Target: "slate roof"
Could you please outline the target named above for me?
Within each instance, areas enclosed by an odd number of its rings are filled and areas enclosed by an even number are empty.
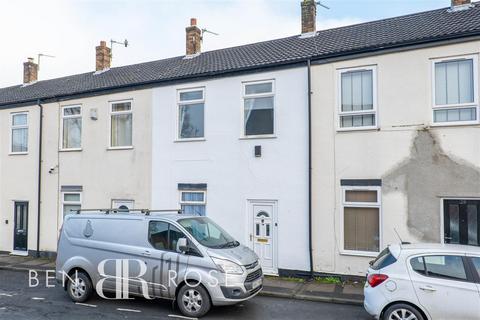
[[[113,68],[101,74],[91,72],[54,79],[41,81],[25,86],[19,85],[0,89],[0,106],[22,103],[33,103],[39,99],[63,98],[77,94],[87,94],[99,91],[151,84],[188,79],[297,63],[311,59],[320,59],[424,43],[480,35],[480,2],[469,9],[451,12],[445,8],[348,26],[319,31],[316,36],[304,37],[295,36],[229,48],[205,52],[194,58],[186,59],[182,56],[155,61]]]

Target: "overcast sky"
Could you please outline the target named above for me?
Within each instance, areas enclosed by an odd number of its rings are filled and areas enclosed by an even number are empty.
[[[36,57],[40,53],[54,55],[56,58],[41,58],[40,80],[93,71],[95,64],[95,46],[102,40],[128,40],[131,45],[127,48],[114,46],[113,67],[181,55],[185,53],[185,29],[191,17],[197,17],[200,27],[219,33],[219,36],[205,35],[203,51],[210,50],[299,34],[300,30],[300,0],[94,0],[43,0],[21,1],[0,0],[0,33],[2,43],[0,53],[0,87],[22,84],[23,63],[27,57]],[[330,10],[319,8],[317,20],[318,30],[449,6],[451,0],[323,0]]]

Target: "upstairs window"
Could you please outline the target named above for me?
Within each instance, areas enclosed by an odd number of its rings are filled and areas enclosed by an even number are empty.
[[[132,101],[120,101],[118,102],[111,102],[111,129],[110,146],[113,148],[132,147]]]
[[[477,56],[469,56],[469,57],[450,59],[436,60],[433,62],[434,84],[433,86],[434,90],[433,122],[436,124],[463,124],[478,123],[477,85]]]
[[[11,113],[11,148],[10,152],[13,154],[23,154],[28,152],[28,112],[23,112],[19,113]]]
[[[339,84],[339,98],[340,102],[339,113],[339,128],[344,130],[359,129],[369,129],[377,127],[376,102],[376,67],[363,67],[365,68],[346,69],[339,72],[340,83]]]
[[[204,138],[204,109],[205,105],[204,94],[204,89],[193,89],[191,90],[182,90],[178,92],[178,134],[177,139],[181,140],[194,139],[200,139]]]
[[[244,115],[244,123],[243,134],[245,137],[252,136],[274,135],[274,81],[262,81],[260,82],[251,82],[243,84],[243,95],[244,107],[243,111]]]
[[[82,111],[81,106],[67,106],[62,108],[62,149],[66,150],[71,149],[81,149],[82,118]]]

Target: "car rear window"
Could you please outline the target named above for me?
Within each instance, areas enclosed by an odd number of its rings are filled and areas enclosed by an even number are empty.
[[[430,277],[454,280],[467,280],[466,270],[464,266],[462,256],[445,256],[441,255],[439,256],[430,256],[416,257],[410,260],[411,265],[413,270],[423,275]]]
[[[371,266],[372,269],[377,270],[384,268],[396,262],[397,260],[391,253],[388,247],[380,253],[374,261]]]

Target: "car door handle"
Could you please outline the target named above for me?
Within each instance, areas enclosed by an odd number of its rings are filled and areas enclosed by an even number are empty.
[[[142,255],[147,256],[151,256],[151,252],[147,250],[143,252]]]
[[[436,289],[430,286],[425,286],[418,288],[424,291],[433,292],[437,291]]]

